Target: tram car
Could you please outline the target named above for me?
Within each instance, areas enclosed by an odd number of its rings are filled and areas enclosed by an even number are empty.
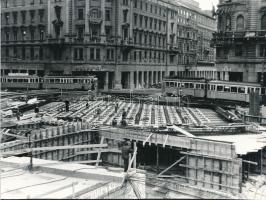
[[[179,94],[201,98],[216,99],[236,101],[249,103],[249,95],[253,92],[257,92],[261,97],[265,95],[265,88],[260,85],[261,84],[253,83],[232,82],[222,81],[216,81],[218,80],[209,81],[205,79],[165,79],[163,83],[163,93],[167,96],[177,95]]]
[[[39,85],[42,80],[43,79],[36,75],[20,74],[14,73],[10,73],[10,74],[2,76],[1,77],[1,88],[4,89],[39,89],[40,85]]]
[[[36,75],[31,75],[19,73],[17,74],[10,73],[10,74],[1,77],[1,88],[4,89],[53,89],[74,90],[86,90],[97,91],[98,87],[98,79],[94,76],[48,76],[40,77]]]
[[[93,91],[97,90],[97,78],[93,76],[44,76],[43,81],[43,88],[46,89],[54,89],[73,90],[89,90]]]

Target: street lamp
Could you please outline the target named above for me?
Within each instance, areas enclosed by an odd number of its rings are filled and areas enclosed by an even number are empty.
[[[182,90],[180,90],[178,91],[179,103],[179,109],[181,106],[181,96]]]

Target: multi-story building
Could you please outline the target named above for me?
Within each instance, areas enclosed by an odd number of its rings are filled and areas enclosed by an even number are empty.
[[[98,76],[99,82],[99,88],[110,89],[126,89],[147,88],[162,81],[163,77],[169,75],[204,76],[214,77],[213,49],[209,47],[211,35],[215,26],[215,19],[200,11],[198,4],[192,0],[187,2],[183,0],[172,1],[163,0],[54,0],[1,0],[1,39],[2,43],[1,50],[1,74],[15,73],[19,72],[40,75],[49,74],[64,75],[62,74],[83,75],[89,74]]]
[[[245,82],[256,82],[265,85],[266,81],[265,72],[266,42],[265,38],[266,34],[266,0],[220,0],[216,14],[218,17],[218,32],[214,35],[214,39],[213,41],[217,51],[217,62],[218,78],[221,80]]]

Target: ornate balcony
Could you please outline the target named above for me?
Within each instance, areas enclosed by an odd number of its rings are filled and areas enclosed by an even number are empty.
[[[226,45],[230,45],[234,43],[236,41],[244,41],[242,42],[249,41],[265,41],[266,39],[266,31],[237,31],[235,32],[222,32],[214,33],[213,36],[212,43],[211,41],[211,46],[215,46],[217,47]]]
[[[103,20],[103,18],[101,10],[97,9],[93,8],[95,9],[91,9],[89,12],[88,17],[90,23],[95,24],[100,24]]]
[[[176,54],[180,52],[179,48],[177,46],[170,44],[168,47],[168,52],[171,53]]]

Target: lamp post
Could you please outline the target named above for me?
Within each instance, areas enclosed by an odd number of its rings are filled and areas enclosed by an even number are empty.
[[[179,109],[181,106],[181,96],[182,90],[180,90],[178,91],[179,103]]]

